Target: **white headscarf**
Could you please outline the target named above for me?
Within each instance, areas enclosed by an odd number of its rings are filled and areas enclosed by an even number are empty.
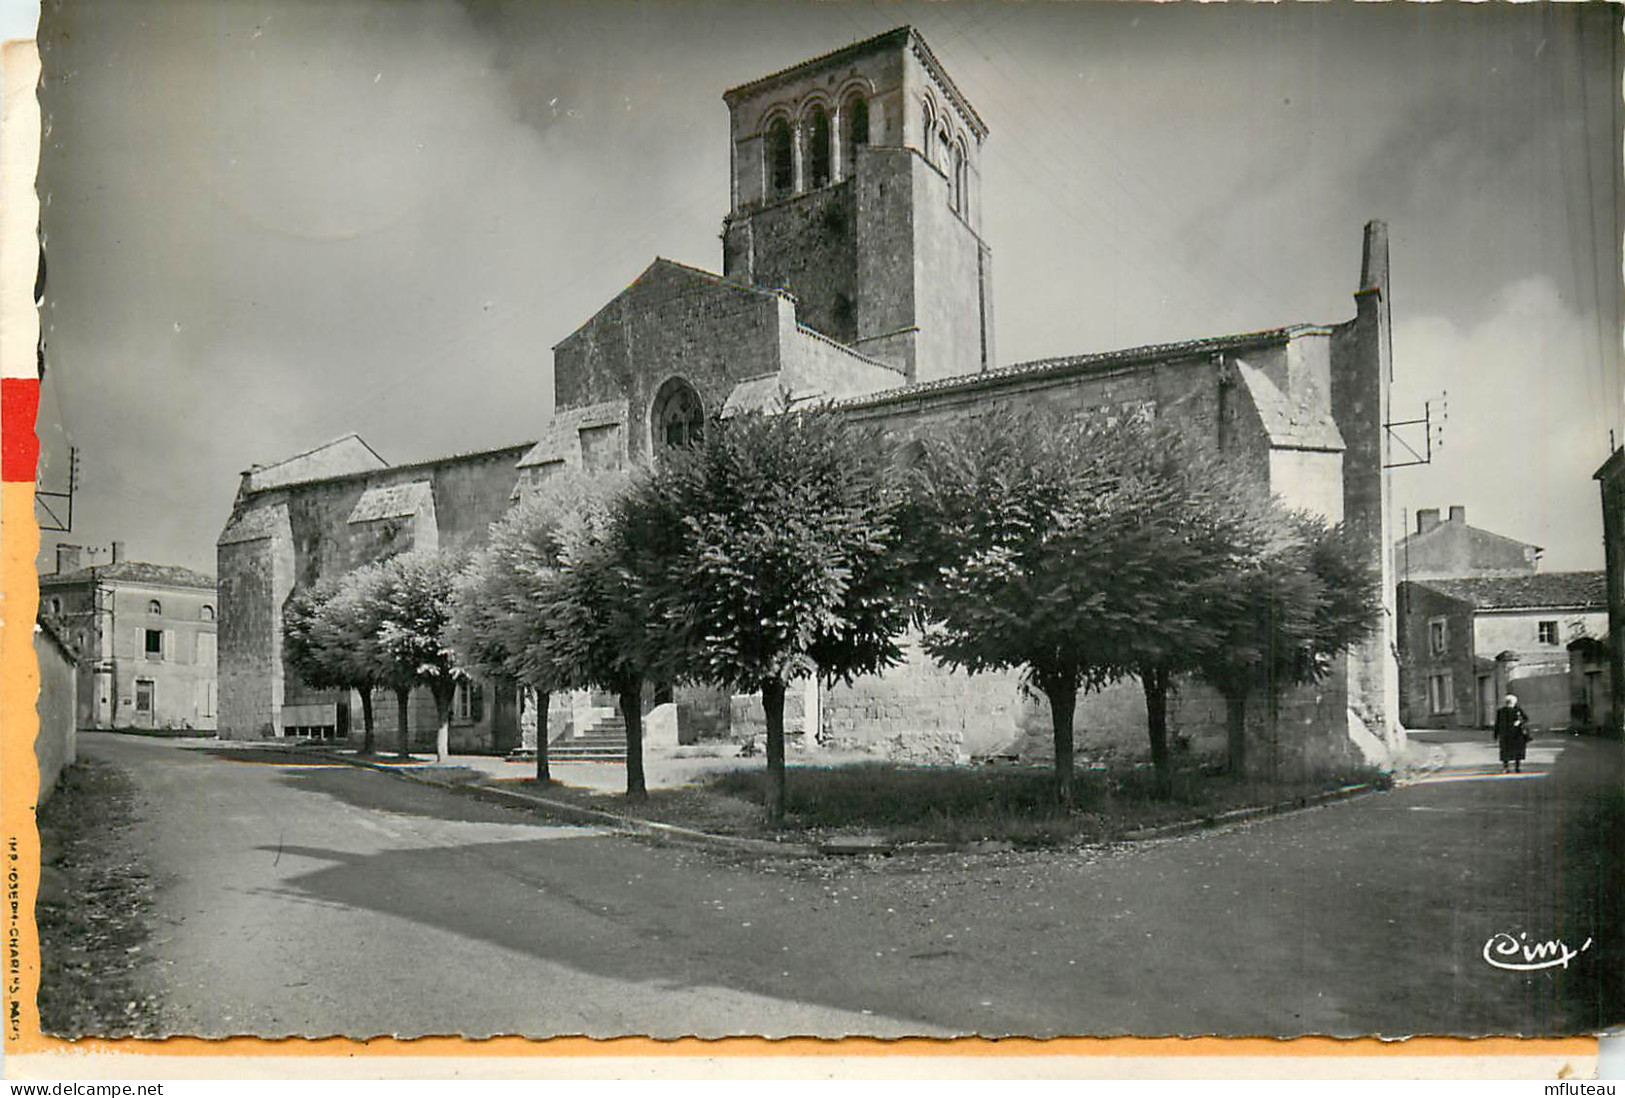
[[[1507,694],[1504,699],[1503,705],[1508,708],[1517,706],[1518,700],[1516,696],[1511,694]]]

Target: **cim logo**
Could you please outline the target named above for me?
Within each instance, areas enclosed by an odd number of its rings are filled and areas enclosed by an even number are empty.
[[[1571,949],[1562,939],[1533,942],[1529,941],[1527,931],[1515,938],[1507,932],[1499,932],[1486,941],[1482,951],[1483,958],[1490,966],[1509,971],[1533,971],[1556,967],[1569,968],[1569,963],[1592,946],[1593,939],[1588,937],[1578,949]]]

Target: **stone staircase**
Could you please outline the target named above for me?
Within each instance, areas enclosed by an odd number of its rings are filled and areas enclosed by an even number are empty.
[[[580,734],[550,742],[548,755],[550,762],[595,762],[626,763],[627,757],[626,728],[624,719],[617,713],[600,719]]]

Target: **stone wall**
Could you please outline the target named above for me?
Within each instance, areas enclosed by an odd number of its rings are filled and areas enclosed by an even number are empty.
[[[43,804],[54,787],[62,769],[76,760],[77,708],[77,676],[75,655],[49,626],[36,624],[33,634],[33,644],[39,676],[39,690],[36,708],[39,723],[34,745],[35,758],[38,768],[38,801]]]
[[[774,292],[743,286],[661,259],[593,318],[555,348],[555,406],[561,410],[624,400],[629,408],[625,434],[628,459],[634,463],[648,460],[650,447],[649,414],[658,389],[669,377],[681,377],[695,388],[707,416],[719,413],[738,382],[779,372],[782,329],[795,326],[795,311],[790,302]]]
[[[724,238],[724,277],[789,290],[797,301],[797,318],[802,324],[847,343],[857,336],[857,304],[858,298],[856,232],[857,215],[854,188],[848,181],[800,194],[756,211],[746,220],[729,223]]]
[[[517,484],[517,463],[529,444],[283,487],[240,497],[218,547],[219,617],[220,734],[226,738],[261,738],[279,735],[282,704],[334,703],[343,699],[337,692],[311,690],[283,665],[281,645],[283,611],[290,596],[325,577],[340,576],[361,566],[422,547],[462,553],[483,545],[490,526],[509,506]],[[367,490],[426,483],[422,513],[358,522],[348,521]],[[436,725],[426,691],[413,709],[412,726],[416,736],[427,734],[432,745]],[[461,746],[491,745],[493,705],[486,705],[484,722],[466,730]],[[358,730],[360,714],[358,703],[351,709]],[[385,706],[379,703],[374,711],[382,720]],[[433,546],[421,544],[431,534]]]

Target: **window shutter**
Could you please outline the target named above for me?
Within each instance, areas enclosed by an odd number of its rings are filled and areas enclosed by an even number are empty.
[[[163,633],[163,650],[161,654],[162,661],[177,662],[178,654],[175,649],[175,631],[167,628]]]

